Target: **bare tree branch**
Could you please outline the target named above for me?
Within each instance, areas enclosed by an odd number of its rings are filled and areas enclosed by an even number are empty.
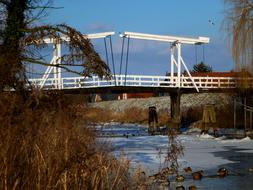
[[[232,52],[233,58],[235,62],[236,69],[239,70],[242,76],[241,77],[245,78],[249,77],[250,73],[253,73],[253,16],[253,0],[225,0],[227,7],[225,22],[225,29],[228,34],[232,48]],[[243,82],[243,88],[247,87],[247,84]],[[244,80],[247,81],[249,80]]]
[[[24,62],[28,62],[34,64],[42,65],[48,67],[48,66],[57,67],[61,68],[67,71],[68,72],[73,73],[78,75],[90,77],[92,75],[83,75],[83,73],[82,72],[78,72],[68,68],[69,67],[64,66],[60,64],[53,65],[46,62],[44,62],[42,61],[29,58],[24,58],[23,60]]]
[[[27,35],[24,39],[24,44],[35,47],[35,49],[40,49],[41,47],[45,47],[45,39],[49,38],[55,40],[56,42],[66,44],[69,49],[70,54],[66,54],[61,57],[61,61],[63,65],[67,65],[69,66],[73,65],[78,64],[78,66],[82,65],[84,69],[82,73],[88,76],[88,72],[93,73],[91,74],[96,74],[101,77],[105,75],[109,76],[110,71],[108,67],[105,63],[95,51],[93,46],[88,39],[84,37],[81,33],[66,25],[62,24],[61,25],[51,26],[49,25],[36,27],[26,30]],[[69,38],[68,42],[64,41],[61,37],[63,35]]]

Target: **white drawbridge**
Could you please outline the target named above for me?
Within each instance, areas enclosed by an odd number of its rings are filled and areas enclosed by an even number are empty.
[[[221,80],[217,78],[213,80],[209,78],[202,77],[201,79],[196,79],[196,77],[192,77],[183,58],[182,51],[182,45],[194,45],[205,44],[209,43],[209,38],[205,37],[191,38],[163,35],[157,35],[140,33],[130,32],[124,32],[119,36],[124,38],[133,39],[150,40],[163,42],[170,43],[170,76],[165,77],[168,82],[164,82],[165,79],[162,77],[151,76],[153,81],[152,86],[163,86],[167,88],[194,88],[198,91],[203,85],[216,88],[220,85],[211,85],[215,83],[220,84],[222,80],[227,80],[225,79]],[[85,84],[84,80],[85,81],[90,81],[83,77],[62,77],[62,73],[61,68],[56,66],[61,64],[61,43],[53,39],[44,39],[45,43],[52,43],[54,47],[53,53],[53,57],[42,78],[38,79],[30,79],[30,82],[35,85],[39,86],[39,88],[47,88],[60,89],[68,88],[71,87],[63,82],[66,81],[79,81],[76,85],[72,84],[73,88],[80,87],[87,88],[84,86],[78,84],[82,83]],[[123,76],[116,76],[114,70],[114,77],[113,75],[115,81],[114,85],[122,86],[123,85],[130,85],[132,81],[127,81],[128,75],[125,75],[125,81]],[[109,36],[115,35],[115,32],[106,32],[102,33],[91,34],[85,35],[88,39],[92,39],[105,38]],[[138,78],[138,81],[134,81],[135,86],[138,82],[139,85],[147,84],[151,84],[150,81],[146,82],[141,80],[141,79],[146,77],[140,75],[140,77],[136,76],[135,78]],[[187,77],[182,74],[182,68],[184,68],[188,75]],[[64,41],[69,41],[68,37],[62,37],[61,40]],[[95,86],[99,87],[103,82],[98,82]],[[233,80],[233,87],[234,85],[234,79],[230,79],[228,79],[229,83]],[[49,78],[51,72],[53,74],[53,78]],[[158,81],[156,85],[154,85],[154,81]],[[100,79],[96,79],[96,81],[100,81]],[[210,81],[210,85],[206,84]],[[93,78],[90,80],[94,82]],[[114,83],[109,82],[110,85]],[[105,81],[102,78],[101,81]]]
[[[198,92],[198,86],[196,85],[194,80],[189,71],[186,64],[183,59],[182,54],[182,44],[195,45],[205,44],[209,43],[209,38],[205,37],[191,38],[172,36],[164,35],[158,35],[139,33],[129,32],[126,32],[122,33],[121,37],[131,38],[135,39],[150,40],[171,43],[170,52],[171,59],[170,60],[170,78],[173,83],[176,83],[176,87],[180,88],[181,86],[182,88],[182,79],[186,78],[182,75],[182,66],[183,66],[189,77],[193,85],[196,89]],[[177,52],[177,58],[175,58],[175,49]],[[175,77],[174,75],[175,70],[176,71],[177,75]],[[175,65],[177,69],[177,72],[175,69]]]

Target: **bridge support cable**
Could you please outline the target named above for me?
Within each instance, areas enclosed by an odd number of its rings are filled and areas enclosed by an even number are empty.
[[[196,43],[195,46],[195,64],[198,64],[198,49]]]
[[[203,63],[206,64],[205,61],[205,44],[202,44],[202,54],[203,58],[201,59],[203,59]]]
[[[106,56],[106,63],[108,67],[109,65],[109,60],[108,51],[106,38],[104,38],[104,43]]]
[[[195,61],[196,63],[194,64],[198,64],[202,62],[205,63],[205,44],[201,43],[197,43],[196,45],[195,43]],[[198,62],[198,48],[196,48],[200,45],[202,45],[202,61],[200,62]]]
[[[124,52],[125,40],[125,36],[123,36],[122,43],[121,53],[120,66],[120,76],[122,72],[122,70],[123,59],[124,57],[123,58]]]
[[[128,66],[129,54],[129,49],[130,41],[130,37],[128,37],[127,44],[127,50],[126,61],[125,74],[125,87],[126,85],[126,79],[128,70]]]
[[[116,78],[115,67],[114,56],[112,42],[111,35],[109,36],[110,44],[111,56],[113,69],[114,81],[116,87],[117,85]]]

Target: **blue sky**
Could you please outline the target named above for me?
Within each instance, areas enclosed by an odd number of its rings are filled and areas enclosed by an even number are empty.
[[[205,62],[213,67],[214,71],[228,71],[233,69],[233,63],[227,41],[226,34],[220,27],[224,17],[224,4],[223,0],[124,0],[126,1],[117,0],[54,0],[54,6],[63,8],[49,11],[49,16],[44,22],[53,24],[62,23],[66,23],[78,29],[83,33],[90,33],[110,31],[120,32],[127,31],[157,34],[192,37],[205,36],[210,37],[211,41],[205,48]],[[169,69],[169,48],[170,44],[158,42],[139,40],[130,40],[129,68],[129,74],[135,74],[164,75]],[[183,46],[183,57],[190,70],[196,62],[195,51],[195,46]],[[121,47],[122,40],[116,36],[112,38],[115,56],[116,70],[119,70]],[[95,47],[105,60],[105,53],[103,40],[92,40]],[[202,47],[197,48],[198,62],[203,60],[203,51]],[[210,23],[210,19],[214,24]]]

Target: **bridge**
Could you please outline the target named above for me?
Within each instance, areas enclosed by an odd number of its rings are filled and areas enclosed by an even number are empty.
[[[109,78],[99,78],[98,76],[86,77],[62,77],[59,82],[53,78],[48,78],[44,83],[44,79],[31,79],[29,80],[32,85],[42,88],[41,84],[43,84],[43,89],[48,90],[53,90],[60,89],[66,91],[73,92],[77,90],[89,93],[92,92],[102,92],[107,91],[104,89],[112,89],[120,91],[125,92],[135,91],[139,89],[139,91],[150,91],[169,92],[178,89],[178,83],[175,77],[167,76],[156,76],[134,75],[116,75]],[[192,77],[191,81],[188,77],[180,76],[180,89],[186,93],[189,92],[189,93],[196,92],[196,86],[199,92],[201,92],[214,91],[212,92],[231,90],[236,89],[238,84],[236,78],[230,77]]]
[[[61,64],[61,43],[52,39],[47,39],[43,41],[46,43],[50,43],[54,44],[54,48],[53,57],[42,78],[33,78],[28,80],[30,84],[38,88],[46,90],[62,90],[67,93],[104,93],[109,92],[113,93],[134,92],[169,92],[171,99],[171,110],[172,118],[176,120],[180,117],[180,96],[184,93],[209,92],[217,92],[232,91],[238,87],[238,78],[232,77],[193,77],[190,72],[182,56],[182,45],[195,45],[208,44],[210,39],[206,37],[190,38],[180,37],[176,36],[158,35],[130,32],[124,32],[119,35],[122,39],[122,51],[120,63],[120,70],[119,74],[116,74],[114,66],[114,61],[112,58],[113,66],[113,73],[111,77],[107,78],[95,76],[87,77],[78,76],[62,77],[61,67],[57,67],[57,64]],[[169,76],[155,76],[133,75],[129,75],[127,72],[128,57],[129,49],[129,38],[134,39],[158,41],[170,44],[170,72]],[[104,32],[106,33],[101,33],[85,35],[88,39],[96,39],[103,38],[105,42],[108,37],[110,38],[110,42],[112,57],[113,59],[111,36],[116,34],[113,32]],[[123,61],[123,55],[125,47],[125,40],[127,40],[126,67],[125,75],[121,73]],[[250,78],[247,84],[253,87],[253,82]],[[61,37],[63,41],[68,41],[69,39],[65,37]]]
[[[54,44],[54,48],[53,57],[50,63],[51,65],[46,70],[42,78],[29,79],[30,84],[41,89],[50,90],[60,89],[63,90],[71,90],[82,89],[98,91],[99,87],[101,89],[117,87],[123,87],[127,90],[129,87],[149,88],[154,90],[158,88],[162,91],[168,91],[179,88],[185,91],[192,92],[195,88],[196,92],[211,90],[218,91],[216,90],[221,90],[237,88],[237,79],[232,77],[192,77],[182,57],[182,44],[191,45],[200,45],[209,43],[209,38],[205,37],[191,38],[172,36],[147,34],[130,32],[125,32],[119,35],[123,39],[122,48],[122,52],[120,66],[120,72],[117,76],[113,64],[113,74],[111,78],[100,78],[96,76],[86,77],[77,76],[73,77],[62,77],[62,73],[61,68],[56,66],[57,64],[61,64],[61,43],[52,39],[45,39],[44,42]],[[170,76],[154,76],[132,75],[128,75],[126,70],[125,76],[121,74],[125,41],[126,38],[128,41],[127,45],[126,66],[128,61],[129,43],[129,38],[133,39],[150,40],[170,43]],[[116,34],[114,32],[106,32],[102,33],[84,35],[89,39],[95,39],[104,38],[104,40],[109,37]],[[62,41],[68,41],[69,39],[65,37],[61,37]],[[182,74],[182,68],[184,68],[185,74]],[[108,56],[107,61],[108,63]]]

